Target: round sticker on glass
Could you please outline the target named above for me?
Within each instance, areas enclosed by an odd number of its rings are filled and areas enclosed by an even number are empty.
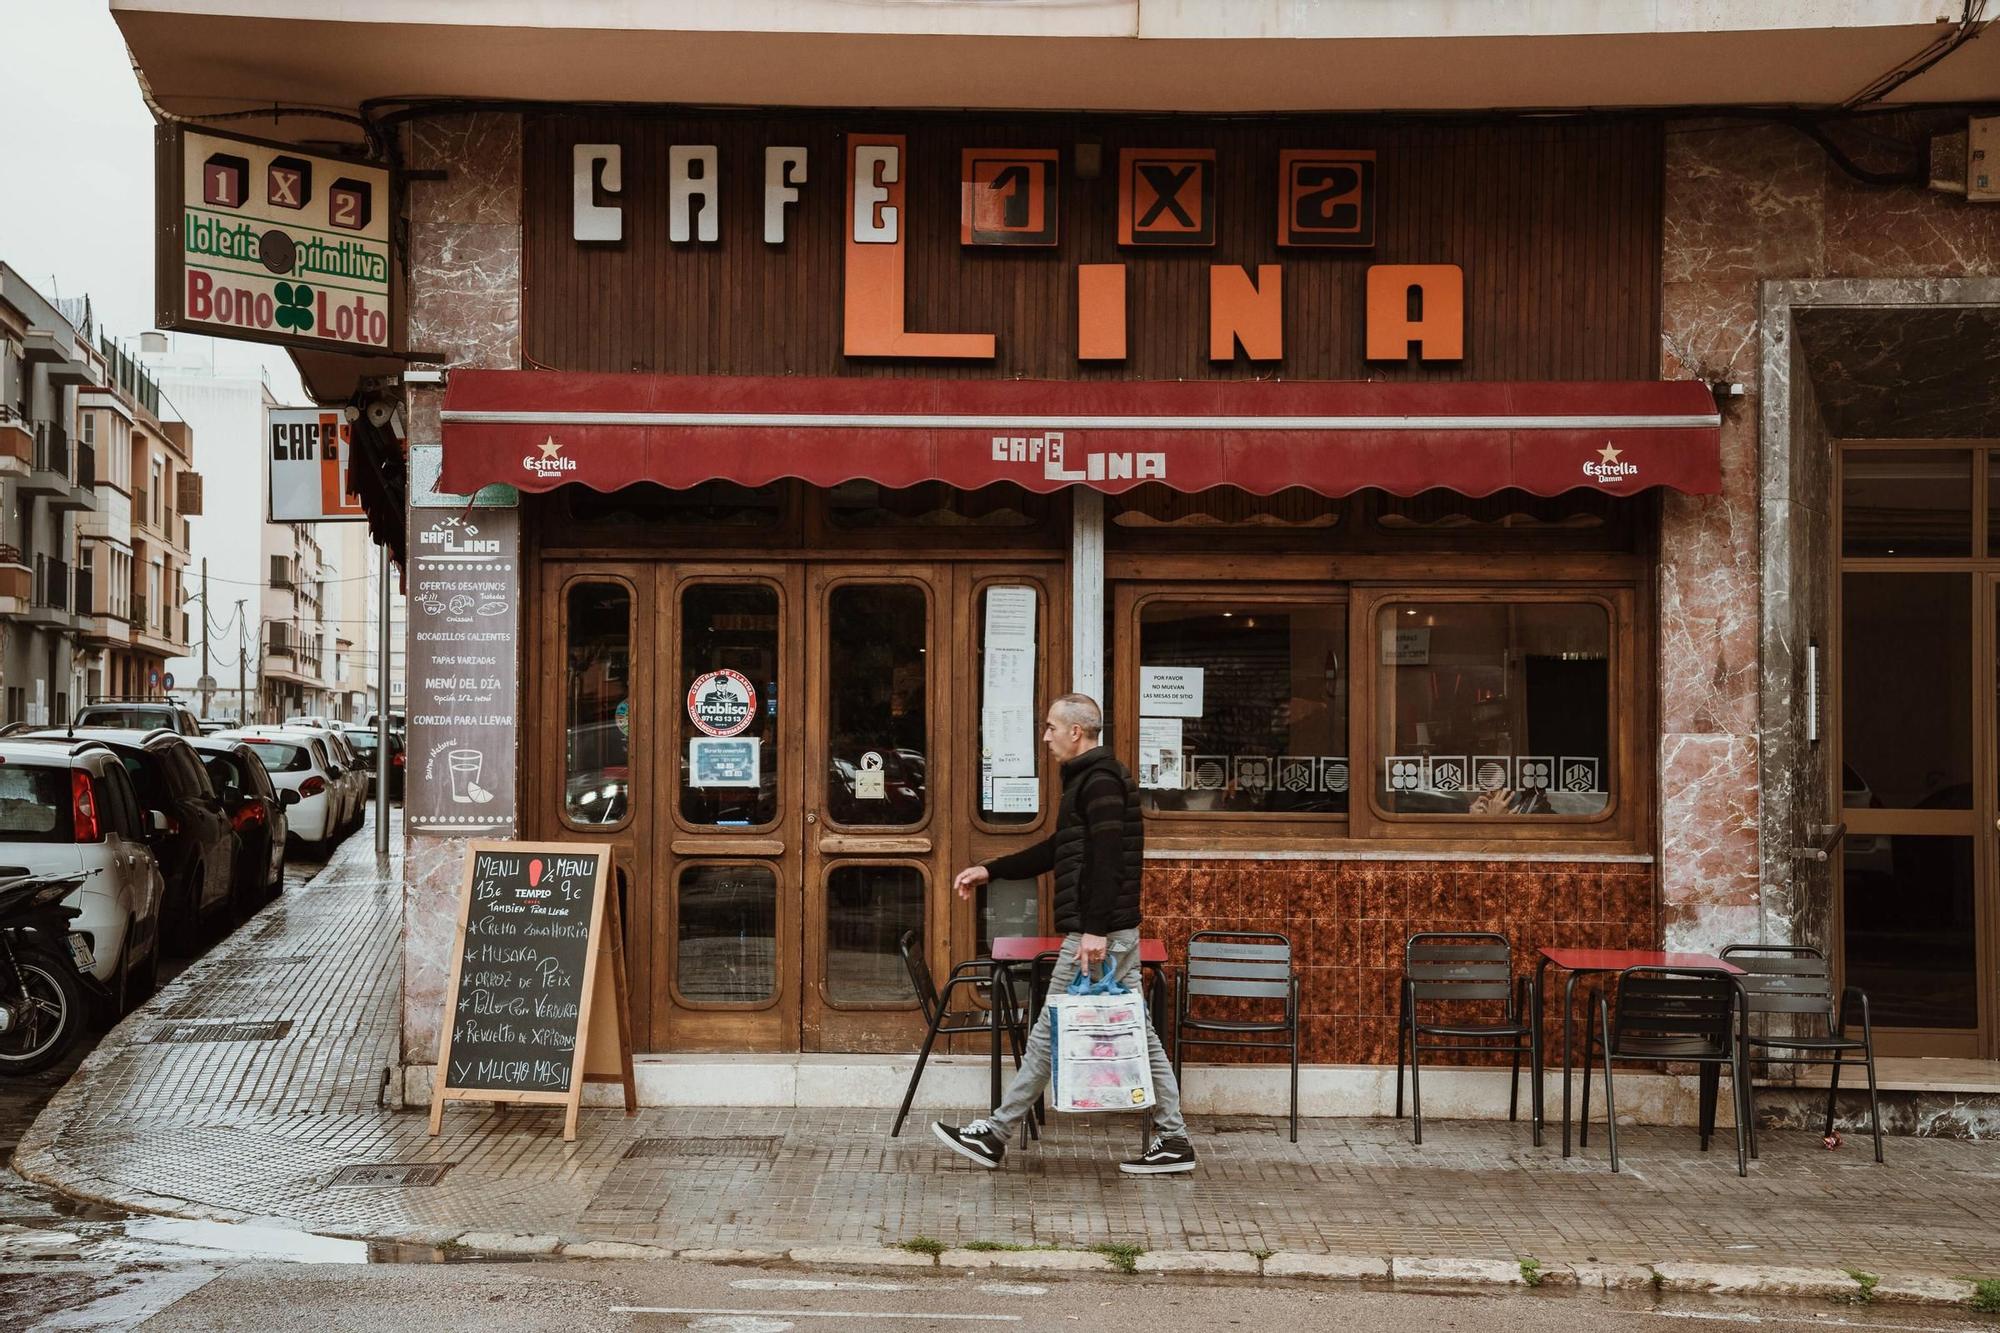
[[[755,713],[756,697],[754,687],[746,677],[736,671],[725,669],[700,675],[690,686],[687,696],[687,709],[690,720],[704,734],[716,737],[736,736],[749,726]]]
[[[617,705],[614,711],[614,723],[621,737],[629,737],[630,729],[629,700],[621,700]]]

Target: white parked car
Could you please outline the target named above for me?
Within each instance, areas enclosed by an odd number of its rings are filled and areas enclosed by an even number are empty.
[[[345,737],[340,724],[327,718],[299,715],[288,719],[284,726],[289,730],[309,732],[318,738],[325,749],[324,760],[336,778],[341,791],[342,810],[337,823],[341,834],[359,827],[364,819],[369,790],[369,778],[357,753]]]
[[[119,754],[100,740],[47,738],[32,741],[0,739],[0,874],[85,874],[85,882],[64,901],[82,913],[70,925],[85,947],[79,965],[106,988],[117,1013],[125,1013],[152,992],[156,983],[165,885],[146,839],[146,815]]]
[[[311,849],[326,850],[341,834],[342,795],[340,786],[328,769],[323,748],[315,748],[316,735],[306,731],[278,727],[252,728],[221,732],[214,739],[243,741],[260,757],[272,782],[281,791],[297,791],[300,800],[287,808],[289,839]]]

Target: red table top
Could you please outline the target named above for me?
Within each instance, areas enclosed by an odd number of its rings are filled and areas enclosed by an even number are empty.
[[[1019,962],[1032,960],[1040,954],[1059,951],[1065,942],[1066,936],[1009,936],[993,938],[991,956],[997,961]],[[1159,965],[1168,961],[1163,940],[1142,937],[1140,944],[1140,957],[1142,964]]]
[[[1634,967],[1689,968],[1709,968],[1741,975],[1744,970],[1717,957],[1696,953],[1637,950],[1543,947],[1538,952],[1555,965],[1574,972],[1615,972]]]

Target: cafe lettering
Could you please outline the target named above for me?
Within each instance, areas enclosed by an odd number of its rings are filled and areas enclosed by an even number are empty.
[[[906,328],[907,217],[914,206],[906,182],[907,136],[849,134],[845,148],[844,353],[850,357],[992,360],[997,334],[919,332]],[[963,246],[1057,246],[1060,155],[1055,149],[963,150],[959,202]],[[1367,267],[1366,356],[1372,360],[1456,361],[1464,354],[1464,270],[1451,264],[1376,264]],[[1137,249],[1215,245],[1214,151],[1119,150],[1119,244]],[[1376,160],[1372,151],[1278,153],[1279,245],[1315,250],[1364,248],[1372,243]],[[1239,347],[1251,361],[1280,361],[1286,353],[1282,264],[1209,266],[1207,347],[1210,360],[1231,361]],[[618,143],[576,143],[572,150],[572,238],[585,246],[624,244],[625,153]],[[668,183],[668,244],[714,244],[722,237],[719,146],[674,144],[662,164]],[[1075,265],[1078,307],[1074,351],[1080,362],[1122,362],[1128,345],[1127,263]],[[761,239],[774,248],[787,241],[789,215],[810,180],[806,147],[764,147]]]

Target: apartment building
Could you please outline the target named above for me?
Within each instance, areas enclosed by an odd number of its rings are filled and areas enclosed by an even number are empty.
[[[78,390],[93,383],[91,343],[61,310],[10,266],[0,262],[0,693],[6,720],[42,723],[66,718],[83,689],[83,628],[94,620],[76,598],[79,516],[98,510],[96,446],[77,435]]]
[[[89,354],[95,381],[76,390],[78,439],[95,453],[97,509],[78,515],[78,557],[73,581],[87,695],[155,696],[182,682],[173,678],[168,662],[186,653],[190,629],[187,576],[193,518],[201,512],[201,476],[193,470],[193,427],[178,420],[135,355],[103,334]],[[71,313],[81,319],[88,343],[89,317],[87,309]]]
[[[268,457],[264,445],[266,412],[280,403],[262,371],[218,366],[210,349],[153,332],[141,337],[140,360],[200,439],[207,456],[232,460],[207,479],[204,520],[192,533],[187,575],[190,635],[167,665],[178,688],[204,716],[272,720],[298,713],[330,713],[338,663],[331,598],[339,576],[326,526],[268,523]],[[199,688],[205,676],[215,682],[211,690]],[[204,561],[207,567],[205,598],[201,588]]]

